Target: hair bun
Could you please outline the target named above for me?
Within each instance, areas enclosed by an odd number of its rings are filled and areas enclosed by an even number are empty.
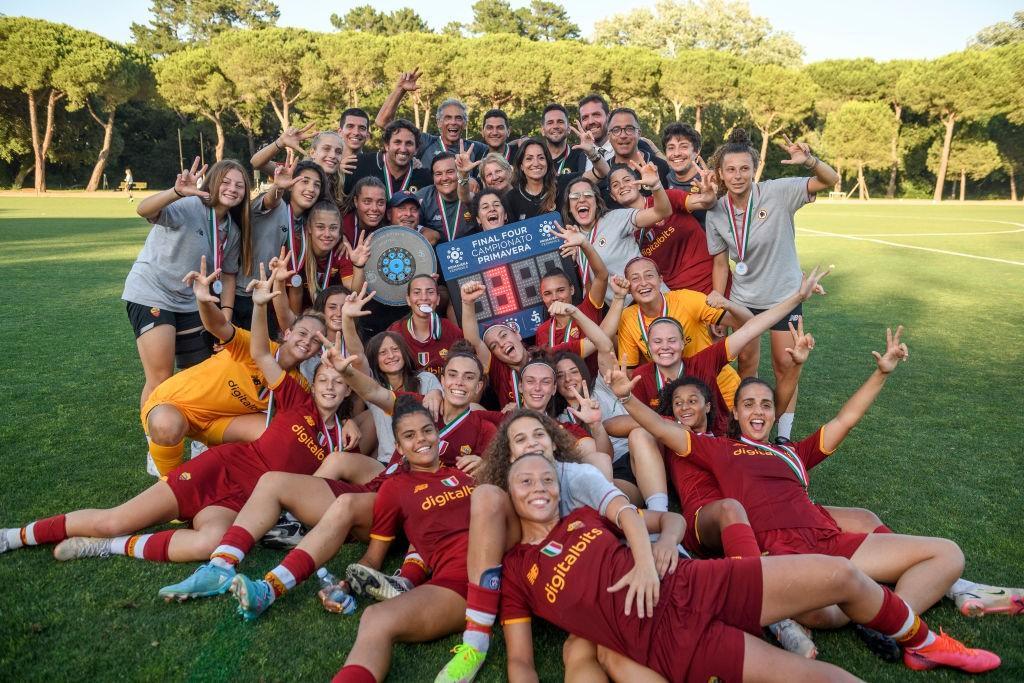
[[[741,127],[736,127],[731,132],[727,140],[728,143],[733,143],[747,145],[751,145],[751,140],[748,131]]]

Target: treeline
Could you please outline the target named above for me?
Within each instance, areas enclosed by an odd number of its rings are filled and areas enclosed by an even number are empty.
[[[574,40],[536,40],[522,35],[406,32],[387,36],[368,31],[313,32],[281,27],[231,28],[153,57],[134,44],[122,45],[66,25],[18,17],[0,17],[0,183],[20,188],[32,175],[35,187],[102,187],[104,173],[114,187],[130,166],[136,180],[167,186],[179,168],[180,157],[247,158],[264,142],[273,139],[285,125],[312,121],[322,128],[337,128],[339,112],[350,106],[364,107],[373,116],[400,72],[419,66],[421,87],[402,112],[424,129],[434,130],[433,111],[444,97],[457,96],[468,103],[473,133],[487,108],[503,108],[510,116],[514,135],[536,132],[544,105],[551,100],[569,105],[590,92],[603,93],[614,105],[635,107],[644,122],[644,135],[657,139],[663,126],[674,120],[691,121],[703,132],[707,152],[738,124],[753,130],[770,165],[779,157],[773,142],[783,133],[802,136],[841,170],[847,190],[892,197],[948,197],[955,186],[960,196],[1016,198],[1016,183],[1024,158],[1024,43],[970,49],[934,60],[832,60],[794,67],[716,49],[661,49],[624,45],[597,45]]]

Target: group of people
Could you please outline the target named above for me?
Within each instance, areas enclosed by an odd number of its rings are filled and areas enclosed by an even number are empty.
[[[190,577],[158,591],[168,601],[234,594],[240,615],[253,620],[331,560],[346,542],[367,543],[364,555],[318,593],[325,609],[348,613],[355,593],[375,600],[360,616],[358,634],[335,681],[381,681],[388,674],[393,644],[464,634],[437,681],[470,681],[484,664],[500,614],[510,681],[536,680],[530,619],[537,616],[564,630],[567,680],[796,680],[853,678],[820,660],[806,627],[836,628],[851,622],[872,651],[918,670],[944,665],[975,673],[998,667],[999,657],[929,628],[920,615],[948,595],[966,616],[1024,612],[1024,592],[965,581],[963,554],[951,540],[895,534],[870,510],[815,504],[807,494],[810,469],[835,452],[909,354],[901,327],[887,330],[872,373],[830,420],[802,439],[791,440],[800,373],[815,346],[802,310],[828,271],[800,272],[793,214],[838,177],[806,144],[783,139],[787,163],[811,174],[753,182],[760,155],[740,129],[704,160],[700,133],[687,123],[670,123],[656,142],[645,137],[637,113],[590,94],[572,112],[556,102],[545,107],[539,135],[513,139],[504,111],[485,112],[479,141],[467,139],[467,107],[453,98],[438,106],[435,136],[394,115],[420,73],[403,73],[374,120],[362,109],[346,109],[336,130],[289,128],[250,159],[271,181],[254,193],[250,170],[234,159],[182,171],[173,187],[140,200],[137,212],[153,225],[122,294],[145,376],[139,410],[155,484],[115,508],[77,510],[0,531],[0,552],[50,543],[58,560],[119,554],[154,561],[203,562]],[[565,269],[543,272],[539,292],[549,315],[531,340],[504,322],[479,329],[476,302],[488,292],[481,281],[462,285],[457,310],[442,276],[421,273],[407,282],[406,306],[385,306],[368,290],[365,275],[376,230],[393,224],[417,231],[434,245],[553,211],[560,212]],[[285,512],[305,528],[278,566],[256,580],[241,572],[246,554],[277,525]],[[760,341],[768,333],[775,386],[758,377]],[[396,539],[405,553],[396,575],[381,571]],[[380,151],[366,149],[375,126],[382,130]],[[174,519],[189,525],[147,532]]]

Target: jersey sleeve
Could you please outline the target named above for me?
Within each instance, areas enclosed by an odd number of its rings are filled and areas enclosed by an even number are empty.
[[[502,625],[527,622],[531,621],[532,611],[529,606],[529,589],[526,583],[529,579],[528,575],[524,575],[524,565],[518,553],[512,557],[506,557],[504,574],[506,579],[502,582],[500,608]]]
[[[150,220],[151,223],[160,225],[170,229],[178,229],[184,227],[194,215],[206,206],[195,207],[189,205],[196,203],[201,204],[201,200],[197,197],[180,199],[169,204],[162,209],[155,219]],[[204,222],[204,231],[208,230],[207,229]]]
[[[251,359],[250,344],[251,334],[249,331],[234,325],[234,333],[230,340],[226,341],[220,340],[223,350],[229,353],[233,360],[244,361]],[[276,350],[275,344],[271,341],[271,353]]]
[[[825,451],[823,443],[824,427],[822,427],[806,438],[797,443],[795,450],[807,469],[809,470],[823,461],[835,451]]]
[[[639,324],[636,319],[636,306],[632,305],[622,314],[618,331],[619,355],[620,362],[630,367],[640,365],[641,357],[639,345],[640,337]]]
[[[707,211],[705,221],[707,248],[709,253],[713,256],[719,253],[727,252],[729,248],[720,231],[721,227],[728,221],[724,210],[720,204],[716,204],[712,209]]]
[[[568,495],[573,509],[585,506],[593,508],[603,516],[610,502],[616,497],[626,495],[605,478],[597,468],[585,463],[578,463],[566,468],[566,475],[568,492],[563,491],[562,495]]]
[[[727,346],[727,339],[721,339],[690,357],[684,360],[686,373],[697,377],[711,388],[716,387],[718,374],[729,362]]]
[[[689,213],[686,207],[686,200],[689,194],[689,193],[683,190],[671,188],[665,190],[673,210],[673,212],[682,214]]]
[[[772,189],[768,191],[777,191],[781,194],[788,209],[793,212],[810,202],[814,200],[814,196],[810,195],[808,191],[808,177],[792,177],[790,178],[782,178],[764,182]]]
[[[278,406],[278,410],[292,407],[304,402],[311,402],[311,397],[309,393],[296,379],[286,372],[282,371],[281,375],[272,381],[268,378],[268,385],[274,393],[275,402]]]
[[[712,307],[706,303],[706,296],[702,293],[689,290],[680,290],[686,294],[686,307],[694,319],[698,320],[706,324],[717,324],[725,314],[725,309]]]
[[[719,440],[711,437],[698,436],[689,431],[686,433],[687,441],[687,452],[677,452],[677,454],[683,457],[687,457],[692,462],[703,469],[710,470],[712,462],[714,461],[719,445]]]
[[[605,302],[602,299],[597,305],[590,299],[591,288],[588,286],[586,293],[578,308],[590,320],[598,324],[602,323],[603,317],[602,309]]]
[[[401,523],[401,510],[397,495],[398,486],[392,478],[384,482],[378,491],[374,502],[373,515],[373,521],[370,532],[370,538],[380,541],[389,542],[394,540]]]
[[[426,371],[420,371],[418,375],[420,389],[420,393],[424,395],[434,390],[441,390],[442,388],[439,380],[434,374]]]

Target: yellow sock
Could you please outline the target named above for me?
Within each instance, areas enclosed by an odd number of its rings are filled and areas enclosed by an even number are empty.
[[[184,438],[173,446],[161,446],[151,441],[149,445],[149,452],[161,476],[166,476],[168,472],[183,462]]]

